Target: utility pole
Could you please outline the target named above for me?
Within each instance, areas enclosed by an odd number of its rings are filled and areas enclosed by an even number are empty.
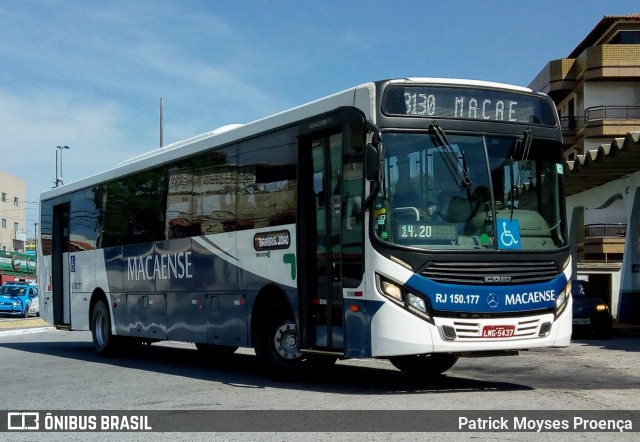
[[[160,101],[160,147],[163,147],[163,99],[161,96]]]
[[[54,183],[54,187],[58,187],[62,184],[64,184],[62,180],[62,151],[70,148],[69,146],[65,145],[61,146],[60,145],[56,146],[56,175]],[[58,175],[58,161],[60,164],[60,172]],[[59,156],[58,152],[60,152]],[[59,159],[57,158],[60,157]]]

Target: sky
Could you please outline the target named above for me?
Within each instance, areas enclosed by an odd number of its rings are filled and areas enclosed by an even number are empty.
[[[567,57],[604,16],[640,13],[638,0],[487,0],[479,1],[463,0],[315,0],[0,0],[0,169],[26,182],[27,234],[32,238],[38,217],[39,193],[55,185],[57,146],[70,146],[59,154],[62,160],[58,175],[66,184],[117,166],[119,162],[156,148],[160,145],[160,99],[164,100],[163,139],[165,145],[233,123],[246,123],[369,81],[401,77],[453,77],[494,81],[527,86],[549,61]]]

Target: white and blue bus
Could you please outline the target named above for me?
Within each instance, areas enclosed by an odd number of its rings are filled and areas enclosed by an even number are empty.
[[[96,351],[107,354],[122,346],[166,340],[191,342],[212,357],[221,357],[241,347],[254,348],[258,359],[275,373],[289,373],[340,358],[387,358],[402,371],[423,376],[445,372],[461,357],[503,354],[531,348],[568,346],[571,334],[570,261],[564,201],[561,131],[555,106],[548,97],[525,88],[489,82],[447,79],[411,78],[368,83],[244,125],[232,125],[149,152],[98,175],[46,191],[41,196],[38,274],[41,315],[53,325],[70,330],[91,330]]]

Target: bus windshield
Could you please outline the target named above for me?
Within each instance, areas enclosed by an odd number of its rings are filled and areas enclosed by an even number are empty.
[[[563,169],[558,142],[532,138],[529,132],[516,136],[475,135],[446,133],[432,130],[431,133],[384,133],[383,138],[385,153],[385,181],[381,198],[377,201],[375,226],[377,235],[384,241],[400,246],[428,249],[496,249],[529,250],[552,249],[566,246],[567,241],[561,201],[563,189]]]

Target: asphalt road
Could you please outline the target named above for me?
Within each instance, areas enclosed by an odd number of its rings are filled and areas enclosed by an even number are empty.
[[[619,337],[611,340],[575,341],[569,348],[535,350],[508,357],[462,359],[444,376],[430,380],[408,379],[385,360],[360,360],[340,361],[332,368],[311,378],[292,380],[273,379],[262,372],[252,351],[241,349],[230,358],[220,361],[207,361],[191,344],[170,342],[144,346],[133,354],[105,358],[94,353],[88,332],[66,332],[43,327],[38,318],[26,320],[34,327],[2,328],[6,321],[0,321],[0,365],[6,381],[0,390],[5,409],[16,410],[244,410],[259,412],[263,410],[335,410],[347,413],[353,410],[371,410],[383,419],[385,410],[450,410],[455,416],[463,411],[492,410],[606,410],[640,410],[640,370],[638,366],[640,337]],[[406,433],[394,432],[358,433],[333,433],[329,426],[325,432],[303,433],[276,432],[256,433],[136,433],[47,433],[47,440],[176,440],[300,440],[375,440],[423,440],[440,435],[452,440],[468,440],[470,433]],[[472,439],[491,440],[498,438],[537,440],[560,436],[553,433],[473,433]],[[562,433],[562,440],[582,440],[584,433]],[[605,440],[611,438],[611,433],[588,433],[588,439]],[[23,433],[7,434],[9,440],[32,440]],[[615,433],[616,438],[634,440],[638,435]]]

